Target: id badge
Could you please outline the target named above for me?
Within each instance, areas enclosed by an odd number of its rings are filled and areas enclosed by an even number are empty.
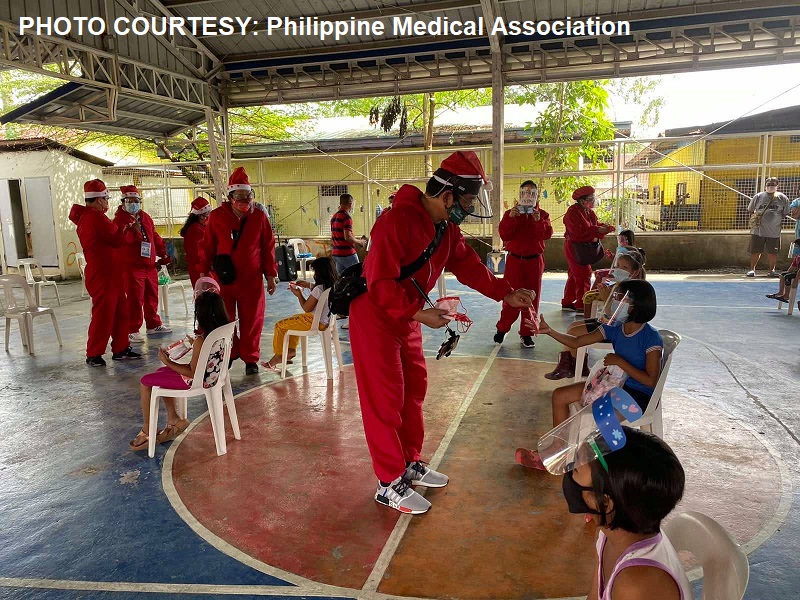
[[[146,258],[150,258],[151,256],[151,243],[149,242],[143,242],[145,241],[141,242],[141,249],[140,256]]]

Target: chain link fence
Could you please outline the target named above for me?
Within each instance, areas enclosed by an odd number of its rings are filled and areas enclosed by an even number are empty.
[[[595,186],[600,219],[638,231],[724,231],[748,229],[747,203],[770,175],[780,178],[780,190],[791,199],[800,196],[800,131],[733,135],[692,136],[604,142],[593,163],[579,156],[578,143],[557,145],[507,144],[504,159],[504,209],[513,206],[520,183],[530,178],[540,185],[540,206],[550,213],[555,232],[563,232],[562,216],[571,202],[569,195],[574,186],[588,182]],[[386,209],[389,195],[406,182],[424,189],[426,181],[426,153],[418,149],[285,155],[231,161],[246,168],[258,201],[268,206],[274,228],[283,237],[330,237],[329,220],[338,207],[340,194],[349,193],[355,198],[353,219],[356,236],[368,234],[380,209]],[[103,173],[109,187],[133,183],[143,192],[144,206],[166,236],[176,236],[195,196],[214,193],[209,164],[197,162],[105,168]],[[472,217],[461,227],[469,236],[492,236],[492,223]],[[541,161],[568,152],[578,157],[568,168],[548,172]],[[430,151],[430,161],[434,169],[455,147]],[[474,149],[490,173],[491,147],[476,145]],[[783,227],[792,229],[795,223],[787,217]]]

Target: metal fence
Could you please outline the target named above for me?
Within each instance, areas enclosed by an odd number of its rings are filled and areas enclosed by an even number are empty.
[[[599,157],[592,163],[576,152],[578,144],[545,145],[531,144],[505,145],[504,208],[512,207],[521,181],[532,179],[540,184],[540,206],[549,212],[556,232],[563,231],[562,217],[571,202],[568,196],[571,182],[590,181],[596,188],[600,218],[637,231],[716,231],[748,229],[747,206],[752,196],[763,188],[765,177],[776,176],[782,181],[779,190],[791,199],[800,196],[800,132],[705,135],[649,139],[620,139],[602,143]],[[275,229],[285,237],[329,237],[329,219],[338,207],[340,193],[354,195],[354,228],[357,235],[369,233],[379,206],[386,209],[388,195],[404,183],[425,186],[425,152],[418,149],[285,155],[233,161],[233,166],[245,166],[258,200],[269,207]],[[146,209],[168,235],[176,235],[187,214],[193,197],[214,192],[209,169],[206,163],[169,163],[104,169],[104,176],[110,187],[133,182],[142,190]],[[577,158],[561,171],[543,171],[540,162],[543,154],[559,155],[568,152]],[[491,236],[492,223],[475,219],[462,227],[470,235]],[[454,148],[433,149],[430,160],[435,168]],[[491,166],[491,147],[473,146],[485,166]],[[787,217],[783,227],[794,228],[794,222]]]

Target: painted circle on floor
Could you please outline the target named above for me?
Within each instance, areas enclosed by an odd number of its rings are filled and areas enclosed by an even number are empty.
[[[236,441],[227,423],[227,455],[217,457],[209,419],[201,417],[168,452],[163,471],[164,488],[174,507],[195,531],[216,547],[255,568],[296,584],[310,594],[348,594],[365,589],[392,595],[419,598],[569,598],[585,595],[592,574],[595,528],[565,510],[560,478],[515,465],[514,448],[533,444],[533,439],[550,428],[550,393],[559,384],[542,378],[552,364],[499,358],[451,357],[447,363],[429,360],[429,392],[425,403],[426,439],[423,455],[430,458],[445,439],[446,448],[438,468],[452,477],[449,487],[426,492],[434,507],[425,515],[409,518],[373,502],[375,481],[364,437],[352,366],[345,366],[332,382],[315,372],[248,391],[235,399],[243,440]],[[687,474],[687,489],[678,510],[698,510],[718,520],[749,553],[771,536],[788,512],[791,495],[788,471],[778,454],[743,423],[688,397],[666,391],[664,398],[665,438],[681,460]]]

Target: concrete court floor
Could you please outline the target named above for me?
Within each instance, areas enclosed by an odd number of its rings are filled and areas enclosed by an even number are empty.
[[[136,433],[140,420],[136,388],[139,376],[157,364],[155,344],[148,344],[148,356],[144,362],[110,363],[106,371],[83,366],[88,303],[78,299],[79,284],[60,285],[66,304],[57,309],[65,344],[59,352],[47,321],[36,324],[37,357],[24,356],[14,324],[11,350],[0,364],[0,385],[6,393],[0,413],[5,435],[0,448],[0,598],[159,598],[287,596],[326,597],[325,588],[304,588],[285,578],[258,570],[244,554],[231,557],[192,532],[165,495],[162,479],[163,459],[175,460],[210,441],[204,418],[170,457],[162,446],[154,459],[127,450],[127,441]],[[746,599],[795,598],[800,581],[797,557],[800,546],[798,496],[800,444],[800,392],[800,314],[789,317],[763,296],[777,288],[775,280],[692,275],[651,277],[660,297],[656,327],[676,330],[685,337],[675,356],[667,387],[670,396],[688,398],[754,431],[741,447],[726,451],[744,456],[778,456],[785,472],[763,490],[738,485],[735,473],[721,486],[734,514],[752,496],[772,497],[775,510],[763,519],[762,539],[750,540],[751,580]],[[430,360],[432,384],[454,386],[460,369],[480,368],[479,358],[553,362],[557,349],[551,339],[539,340],[536,350],[523,350],[512,333],[496,352],[491,340],[498,307],[449,278],[448,289],[461,295],[476,325],[463,337],[452,367]],[[545,277],[542,311],[553,325],[565,327],[573,318],[557,308],[564,275],[554,274]],[[269,356],[273,321],[296,311],[296,302],[282,286],[269,302],[261,353]],[[245,379],[241,363],[233,369],[236,393],[275,383],[278,376],[268,373]],[[318,345],[311,344],[309,373],[301,381],[312,386],[326,385]],[[178,333],[190,325],[178,297],[172,295],[172,325]],[[205,410],[201,400],[190,403],[190,419],[197,419]],[[440,337],[426,334],[426,350],[435,351]],[[278,387],[268,385],[255,392],[281,397]],[[505,583],[487,581],[485,598]],[[413,548],[419,527],[411,526],[408,546]],[[379,518],[392,524],[395,512],[385,510]],[[229,456],[249,438],[229,443]],[[211,451],[196,459],[214,464]],[[765,471],[774,471],[774,463],[765,460]],[[406,594],[397,585],[387,593]],[[756,519],[759,515],[743,514],[741,520]],[[358,443],[358,431],[348,433]],[[299,555],[286,547],[286,556]],[[532,590],[529,597],[545,597]],[[363,504],[375,504],[365,495]],[[294,379],[276,386],[291,386]],[[448,554],[438,562],[448,564]]]

